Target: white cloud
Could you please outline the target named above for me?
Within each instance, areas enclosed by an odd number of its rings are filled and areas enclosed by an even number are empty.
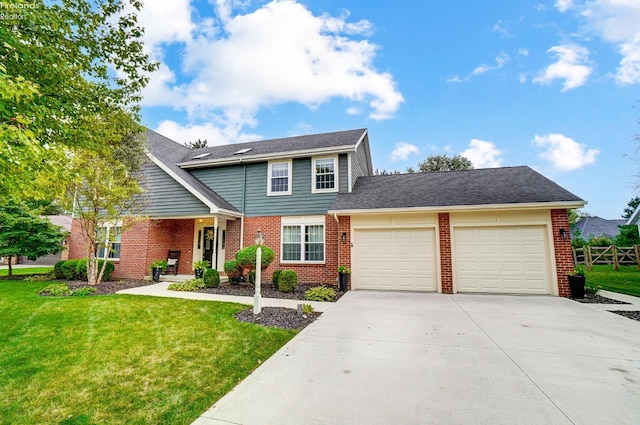
[[[565,45],[553,46],[546,52],[555,54],[557,61],[549,66],[538,74],[532,81],[539,84],[548,84],[557,79],[564,80],[562,92],[579,87],[585,84],[592,71],[591,67],[588,64],[589,51],[584,47],[574,44],[567,44]]]
[[[591,0],[576,8],[586,21],[586,32],[594,34],[606,42],[614,45],[622,56],[615,77],[618,84],[631,84],[640,83],[640,1],[634,0]]]
[[[555,4],[556,9],[558,9],[562,14],[573,7],[573,0],[557,0]]]
[[[538,156],[550,162],[557,170],[570,171],[578,169],[595,162],[597,156],[601,151],[598,149],[588,149],[586,145],[579,143],[565,135],[551,133],[540,136],[536,134],[531,144],[540,148],[544,149]]]
[[[198,125],[193,124],[183,125],[170,120],[165,120],[159,124],[155,131],[170,139],[183,144],[187,142],[192,142],[200,139],[207,140],[209,146],[213,146],[234,143],[238,143],[259,140],[263,138],[256,134],[241,133],[236,127],[225,128],[209,123]]]
[[[519,82],[521,83],[525,83],[527,80],[528,75],[525,73],[520,73],[518,77]]]
[[[493,31],[501,33],[504,37],[511,37],[511,34],[501,25],[502,23],[502,21],[498,21],[493,27]]]
[[[529,55],[529,53],[528,49],[524,48],[519,48],[517,53],[519,54],[517,55],[525,56],[525,57]]]
[[[367,107],[370,118],[379,120],[391,118],[404,101],[391,73],[377,71],[374,64],[379,47],[364,38],[372,33],[372,26],[368,21],[348,22],[348,11],[337,17],[326,15],[315,16],[303,5],[293,0],[275,0],[252,12],[238,13],[237,8],[247,6],[244,2],[216,1],[216,19],[197,20],[197,15],[190,12],[189,0],[181,0],[180,6],[163,6],[158,2],[150,2],[143,11],[141,22],[153,22],[151,34],[145,36],[155,58],[163,60],[165,43],[173,43],[172,52],[179,48],[179,53],[170,59],[182,61],[176,65],[166,60],[160,73],[152,74],[150,83],[144,94],[143,106],[166,106],[187,112],[192,122],[212,122],[225,133],[241,135],[241,127],[256,125],[255,115],[263,107],[293,102],[316,108],[334,98],[344,98],[356,104],[346,109],[348,115]],[[175,14],[177,22],[170,20]]]
[[[497,148],[494,143],[477,139],[472,139],[469,144],[469,148],[461,152],[461,155],[469,159],[473,164],[475,168],[489,168],[500,167],[502,164],[502,158],[500,157],[504,152],[498,149]]]
[[[495,59],[496,65],[492,66],[491,65],[483,64],[475,68],[472,72],[473,75],[480,75],[490,71],[499,69],[503,67],[509,61],[509,57],[506,53],[502,52]]]
[[[402,160],[407,160],[410,154],[419,154],[420,152],[418,147],[414,145],[403,142],[397,142],[395,148],[391,154],[391,161],[396,162]]]
[[[446,78],[446,82],[453,83],[459,83],[463,82],[463,81],[460,76],[456,75],[454,76],[447,79]]]

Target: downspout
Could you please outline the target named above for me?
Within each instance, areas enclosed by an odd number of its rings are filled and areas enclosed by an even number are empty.
[[[338,233],[337,244],[337,254],[338,266],[340,266],[340,250],[341,236],[339,224],[339,219],[337,213],[334,213],[333,216],[338,226],[338,230],[337,235]],[[336,282],[339,289],[339,284],[338,277],[336,277]]]
[[[242,215],[241,218],[240,241],[240,249],[243,249],[244,229],[245,208],[246,194],[246,164],[244,163],[243,168],[242,198],[241,211]]]

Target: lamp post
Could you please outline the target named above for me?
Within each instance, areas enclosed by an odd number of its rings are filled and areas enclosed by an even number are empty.
[[[253,311],[254,315],[261,313],[261,260],[262,252],[261,247],[264,243],[264,236],[260,229],[258,229],[255,235],[255,243],[257,247],[256,252],[256,264],[255,285],[254,306]]]

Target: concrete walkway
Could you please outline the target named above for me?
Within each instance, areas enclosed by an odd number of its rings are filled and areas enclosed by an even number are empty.
[[[223,302],[230,302],[253,305],[254,301],[253,297],[243,296],[236,296],[212,294],[193,292],[171,291],[167,289],[171,282],[161,282],[155,284],[122,290],[117,292],[119,294],[142,295],[164,297]],[[282,307],[296,309],[298,304],[308,304],[312,305],[315,311],[324,312],[336,303],[324,302],[319,302],[296,300],[277,299],[271,298],[262,298],[261,307]]]
[[[555,297],[422,294],[354,291],[348,293],[317,320],[295,337],[197,420],[193,425],[250,424],[549,424],[640,424],[640,323],[603,310],[623,309],[620,305],[597,306]]]

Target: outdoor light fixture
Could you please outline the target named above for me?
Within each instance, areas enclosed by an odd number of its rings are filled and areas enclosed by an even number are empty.
[[[560,228],[559,230],[559,234],[562,240],[566,240],[568,239],[568,235],[567,231],[563,228]]]
[[[255,244],[258,246],[262,246],[264,243],[264,234],[260,231],[262,230],[258,229],[255,235]]]
[[[343,232],[341,235],[341,239],[342,241],[346,241],[347,240],[347,236],[346,232]]]

